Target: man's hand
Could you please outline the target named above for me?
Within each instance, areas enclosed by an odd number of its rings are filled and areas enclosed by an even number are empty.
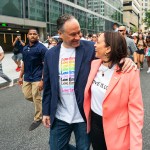
[[[21,87],[23,84],[23,78],[19,78],[18,81],[18,83]]]
[[[39,91],[42,91],[43,89],[43,81],[41,80],[38,85]]]
[[[123,73],[124,72],[128,72],[131,71],[134,67],[134,70],[137,70],[137,65],[129,58],[125,58],[121,59],[120,63],[123,63],[124,61],[124,64],[122,68]]]
[[[50,128],[50,116],[43,116],[42,123],[43,121],[43,124],[46,128]]]

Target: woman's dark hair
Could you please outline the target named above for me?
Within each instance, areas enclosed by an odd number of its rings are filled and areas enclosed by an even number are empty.
[[[146,43],[149,43],[150,41],[150,36],[146,36]]]
[[[123,58],[127,57],[128,54],[127,49],[127,44],[125,38],[118,32],[107,31],[103,33],[105,34],[104,35],[106,47],[109,47],[110,45],[111,50],[109,54],[108,53],[109,57],[109,60],[107,60],[112,62],[112,63],[110,67],[110,68],[115,64],[117,64],[118,65],[120,69],[117,71],[121,71],[122,69],[123,64],[120,64],[120,60]]]

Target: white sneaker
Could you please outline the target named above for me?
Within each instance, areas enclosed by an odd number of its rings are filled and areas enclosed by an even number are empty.
[[[147,73],[150,73],[150,69],[148,69]]]
[[[13,80],[12,80],[9,85],[9,87],[12,87],[14,83],[13,84]]]

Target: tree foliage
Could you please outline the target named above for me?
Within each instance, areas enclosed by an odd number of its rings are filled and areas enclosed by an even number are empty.
[[[138,31],[138,29],[135,25],[134,27],[131,27],[131,31],[134,33]]]
[[[148,26],[146,27],[150,28],[150,10],[149,10],[145,12],[145,14],[144,23]]]

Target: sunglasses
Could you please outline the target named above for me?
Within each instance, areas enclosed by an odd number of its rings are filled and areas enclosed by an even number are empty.
[[[118,30],[119,32],[123,32],[125,30]]]

